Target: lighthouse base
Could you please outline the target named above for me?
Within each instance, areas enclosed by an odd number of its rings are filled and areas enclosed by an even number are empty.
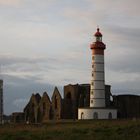
[[[90,108],[79,108],[78,111],[78,120],[83,120],[98,119],[117,119],[117,109],[111,108],[92,108],[88,107]]]

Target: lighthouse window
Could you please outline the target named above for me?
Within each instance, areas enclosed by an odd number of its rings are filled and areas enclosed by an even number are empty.
[[[98,119],[98,113],[96,112],[94,112],[93,117],[94,119]]]
[[[92,56],[92,60],[94,60],[94,56]]]
[[[91,100],[91,103],[93,103],[93,100]]]
[[[55,99],[55,109],[57,109],[57,98],[56,95],[54,101]]]
[[[69,91],[66,96],[67,99],[71,99],[71,93]]]
[[[91,91],[92,96],[93,95],[93,91]]]
[[[112,119],[112,114],[113,113],[109,112],[108,117],[110,119]]]
[[[91,81],[91,85],[94,85],[93,81],[92,83]]]
[[[94,68],[94,65],[92,65],[92,68]]]

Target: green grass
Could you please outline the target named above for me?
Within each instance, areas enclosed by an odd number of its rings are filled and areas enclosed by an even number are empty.
[[[16,124],[10,125],[6,125],[0,126],[0,140],[140,140],[140,120],[95,120],[91,121],[78,121],[72,122],[74,121],[64,122],[48,122],[47,124],[39,125],[27,125],[19,124],[21,125]]]

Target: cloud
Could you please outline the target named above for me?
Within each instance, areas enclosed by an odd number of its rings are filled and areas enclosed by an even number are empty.
[[[72,52],[74,53],[66,54],[62,54],[55,57],[57,58],[51,57],[42,56],[32,57],[14,56],[9,54],[1,55],[0,55],[1,71],[2,72],[1,75],[3,75],[4,79],[9,76],[12,77],[14,77],[13,76],[21,79],[30,80],[31,83],[33,79],[34,82],[42,83],[43,84],[47,82],[51,84],[62,85],[67,84],[65,79],[68,79],[65,77],[71,77],[71,79],[75,79],[76,80],[71,80],[71,82],[76,82],[77,84],[78,77],[82,77],[83,74],[87,72],[88,68],[89,67],[84,68],[85,62],[86,64],[86,59],[84,59],[84,52]],[[11,85],[20,84],[22,85],[22,82],[18,82],[17,83],[11,79],[10,79],[6,81],[6,83],[10,83]],[[83,80],[86,81],[87,77],[83,77]],[[86,75],[89,77],[89,74]],[[79,65],[79,67],[76,66]]]
[[[140,13],[139,4],[139,0],[132,1],[130,0],[117,1],[109,0],[78,0],[74,1],[62,0],[61,1],[55,0],[36,0],[8,1],[0,1],[0,14],[1,18],[0,35],[1,40],[0,43],[1,48],[0,63],[2,66],[2,74],[4,79],[6,94],[6,103],[11,102],[11,107],[6,106],[7,113],[11,110],[15,110],[16,106],[12,104],[14,100],[23,99],[28,99],[33,91],[42,91],[47,84],[46,89],[50,89],[51,85],[58,85],[62,87],[63,85],[71,83],[90,83],[91,67],[91,54],[89,46],[94,40],[93,34],[96,30],[97,25],[99,25],[103,34],[103,40],[107,47],[105,52],[106,72],[106,83],[111,84],[113,90],[116,89],[126,90],[130,87],[134,89],[139,89],[139,58],[140,60],[139,53],[140,49],[139,45],[140,27],[139,29],[140,22],[139,11]]]
[[[33,63],[42,62],[46,61],[47,57],[36,56],[32,57],[17,56],[15,56],[12,54],[0,54],[0,63],[3,65],[9,65],[16,64],[21,63],[19,64],[28,63]]]
[[[16,6],[16,7],[20,5],[22,2],[22,0],[0,0],[0,5],[11,6]]]
[[[13,101],[13,105],[17,108],[19,109],[17,110],[23,110],[23,106],[24,106],[28,103],[29,99],[25,99],[19,98],[21,99],[16,99]]]

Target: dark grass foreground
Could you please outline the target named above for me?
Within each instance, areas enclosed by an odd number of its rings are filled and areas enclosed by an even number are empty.
[[[93,121],[75,121],[63,122],[65,121],[59,122],[48,122],[47,124],[41,125],[20,125],[16,124],[12,125],[6,125],[0,126],[0,140],[140,140],[140,120],[106,120],[108,121],[102,120],[95,120]]]

